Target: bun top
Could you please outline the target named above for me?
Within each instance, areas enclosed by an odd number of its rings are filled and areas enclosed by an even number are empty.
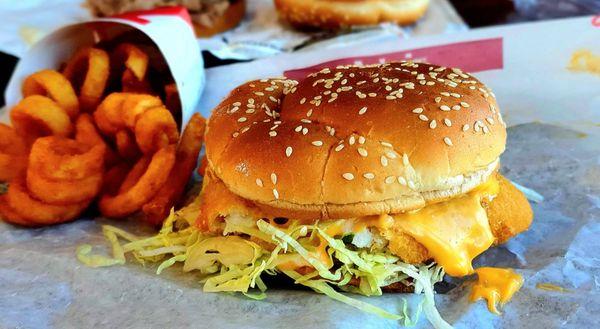
[[[488,88],[472,76],[457,69],[421,63],[398,62],[365,66],[340,66],[310,74],[304,80],[268,79],[249,82],[238,87],[215,109],[208,123],[206,137],[206,152],[210,168],[232,192],[274,213],[313,218],[336,218],[393,213],[419,208],[430,202],[441,200],[466,192],[483,182],[497,168],[498,160],[505,147],[506,129],[493,94]]]

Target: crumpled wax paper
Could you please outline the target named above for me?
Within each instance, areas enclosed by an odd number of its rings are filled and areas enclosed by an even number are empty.
[[[483,301],[468,303],[469,279],[450,279],[452,290],[436,296],[437,305],[443,317],[458,328],[595,328],[600,321],[600,145],[600,76],[570,72],[566,68],[571,54],[579,48],[596,46],[598,30],[590,26],[587,18],[469,32],[450,40],[444,37],[415,40],[401,45],[397,43],[365,45],[360,52],[339,51],[338,56],[392,51],[480,38],[504,37],[504,68],[475,74],[495,91],[501,108],[509,125],[507,150],[502,157],[502,171],[509,178],[542,194],[546,200],[532,205],[535,215],[531,228],[504,245],[490,249],[475,261],[475,266],[507,266],[515,268],[525,279],[524,286],[504,308],[501,317],[489,313]],[[264,301],[252,301],[238,294],[203,293],[194,274],[183,274],[176,265],[157,277],[154,266],[143,267],[134,262],[123,266],[93,269],[80,264],[75,257],[76,246],[85,243],[93,244],[98,252],[106,251],[100,225],[108,223],[139,233],[154,234],[134,220],[116,221],[82,219],[73,223],[42,229],[20,229],[0,222],[0,328],[164,328],[168,327],[247,328],[398,328],[399,323],[379,318],[310,291],[272,288]],[[268,66],[263,61],[207,70],[207,86],[216,85],[227,91],[240,79],[269,76],[275,71],[311,65],[333,57],[334,51],[295,54],[294,62],[273,58]],[[422,297],[409,294],[385,294],[380,297],[355,297],[398,313],[404,297],[415,306]],[[219,88],[207,88],[200,110],[206,111],[224,95]],[[567,292],[544,291],[535,287],[539,283],[550,283],[566,288]],[[429,326],[423,315],[417,328]],[[541,51],[552,56],[539,56]]]
[[[195,275],[182,273],[179,265],[156,276],[154,266],[143,267],[135,262],[123,266],[93,269],[80,264],[75,257],[75,248],[85,242],[101,247],[105,244],[100,225],[108,223],[139,233],[153,233],[132,220],[125,222],[86,219],[54,227],[38,229],[23,229],[0,223],[0,328],[141,328],[192,327],[229,328],[397,328],[398,323],[357,311],[351,307],[310,291],[286,290],[269,290],[265,301],[252,301],[240,295],[203,293]],[[490,249],[475,261],[475,265],[513,267],[525,277],[525,284],[499,316],[488,313],[484,302],[468,303],[469,280],[451,280],[457,286],[446,294],[437,294],[436,299],[439,310],[443,317],[458,328],[521,328],[592,327],[597,323],[600,310],[600,217],[600,147],[595,136],[586,136],[579,132],[551,125],[533,123],[510,127],[507,149],[502,159],[503,171],[506,176],[541,193],[547,199],[539,204],[533,204],[535,218],[531,229],[511,240],[507,245]],[[398,313],[403,297],[416,306],[421,297],[409,294],[386,294],[380,297],[356,297]],[[553,292],[536,289],[536,283],[554,283],[570,291],[566,292]],[[429,327],[423,315],[418,327]]]
[[[390,24],[384,24],[340,35],[322,32],[307,33],[298,31],[279,19],[272,0],[247,0],[247,14],[239,26],[234,29],[207,39],[198,39],[201,48],[210,52],[222,59],[230,59],[245,60],[270,56],[284,52],[290,52],[301,47],[314,46],[331,48],[368,41],[385,40],[399,35],[406,37],[444,33],[467,30],[467,26],[447,0],[431,0],[430,7],[425,16],[416,24],[405,27],[400,27]],[[0,0],[0,36],[0,50],[21,57],[31,44],[50,32],[62,26],[91,19],[91,15],[83,0],[54,0],[50,1],[30,0]]]

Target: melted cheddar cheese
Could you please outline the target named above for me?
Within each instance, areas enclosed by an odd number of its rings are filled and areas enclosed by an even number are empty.
[[[479,278],[472,288],[470,299],[471,302],[484,298],[487,302],[488,309],[495,314],[500,314],[497,308],[498,303],[503,305],[510,300],[515,293],[519,290],[523,283],[523,279],[522,276],[510,269],[483,267],[475,270]]]
[[[447,273],[452,276],[464,276],[472,273],[473,269],[471,263],[474,258],[489,248],[494,240],[485,209],[481,206],[481,198],[486,197],[492,197],[498,193],[498,183],[494,178],[489,180],[466,195],[443,202],[430,205],[417,211],[393,216],[394,220],[393,230],[397,232],[403,232],[411,236],[426,248],[435,261],[442,266]],[[392,237],[394,234],[385,234]]]

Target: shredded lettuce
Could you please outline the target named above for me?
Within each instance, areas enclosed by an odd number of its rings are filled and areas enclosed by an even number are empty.
[[[292,278],[295,282],[363,311],[389,319],[400,321],[405,325],[415,325],[422,310],[435,328],[450,328],[449,324],[442,319],[435,306],[433,285],[443,279],[444,273],[442,268],[436,264],[415,266],[401,262],[399,258],[382,249],[365,248],[368,244],[360,243],[361,248],[351,243],[356,236],[346,239],[342,236],[331,236],[326,233],[326,224],[302,225],[292,221],[287,227],[274,226],[263,220],[253,221],[233,216],[226,219],[223,235],[203,235],[189,223],[196,210],[185,209],[171,213],[158,234],[151,237],[139,237],[112,226],[103,226],[103,232],[112,249],[112,257],[92,254],[92,247],[84,244],[77,249],[77,257],[84,264],[95,267],[125,264],[127,254],[143,264],[147,262],[158,263],[157,274],[179,263],[183,263],[183,270],[198,273],[205,292],[240,292],[249,298],[259,300],[266,298],[266,286],[260,276],[282,273]],[[405,299],[399,313],[395,314],[352,297],[338,290],[370,296],[383,294],[380,288],[397,282],[413,286],[416,294],[422,294],[423,298],[413,315],[409,315],[408,304]],[[363,234],[362,241],[371,239]]]

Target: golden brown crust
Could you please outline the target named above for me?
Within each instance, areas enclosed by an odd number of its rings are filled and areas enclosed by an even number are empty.
[[[210,167],[232,192],[255,203],[265,211],[291,213],[297,218],[327,219],[395,213],[422,207],[427,203],[446,199],[466,192],[485,181],[496,168],[498,158],[504,150],[506,131],[492,93],[475,78],[456,69],[450,69],[428,64],[403,62],[365,67],[341,67],[312,74],[299,84],[292,80],[267,79],[249,82],[235,89],[213,112],[208,124],[206,139],[207,156]]]
[[[491,202],[484,199],[482,203],[487,212],[491,229],[495,239],[495,244],[503,244],[509,239],[526,230],[531,224],[533,217],[533,212],[525,196],[507,179],[498,173],[497,178],[499,185],[500,192]]]
[[[414,23],[425,13],[430,0],[304,0],[300,1],[294,0],[275,0],[276,7],[281,17],[297,27],[314,27],[326,29],[335,29],[353,26],[373,25],[384,22],[392,22],[403,25]]]

